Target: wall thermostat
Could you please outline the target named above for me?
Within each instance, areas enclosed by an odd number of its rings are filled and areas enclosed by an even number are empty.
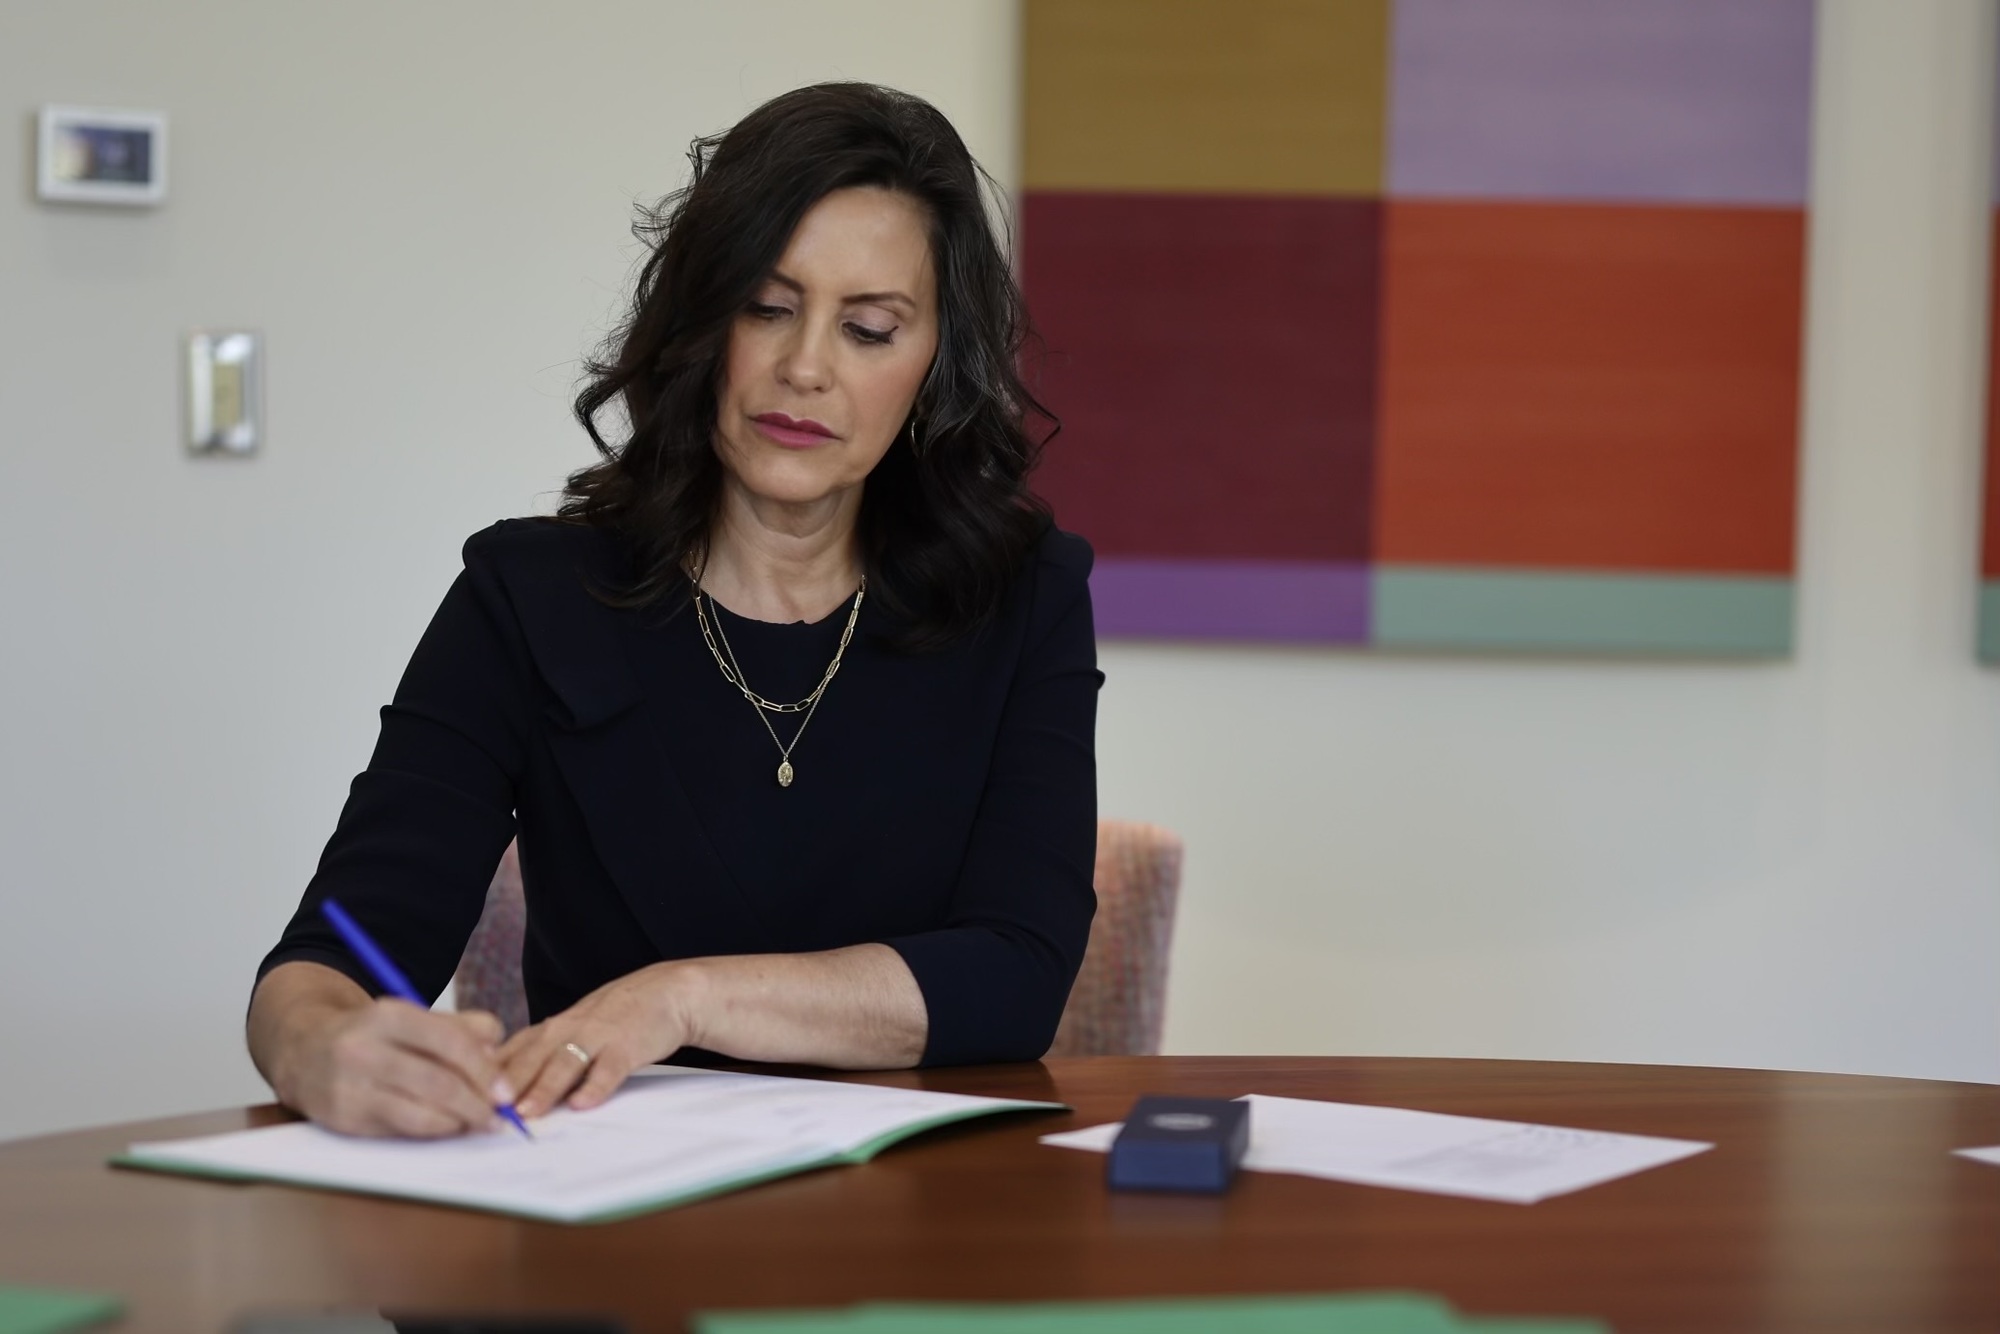
[[[165,199],[167,176],[167,117],[161,112],[46,105],[40,110],[37,161],[37,194],[44,200],[120,205],[154,206]]]

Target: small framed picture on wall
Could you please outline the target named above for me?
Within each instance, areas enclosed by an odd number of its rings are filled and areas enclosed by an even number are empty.
[[[39,117],[37,193],[44,200],[144,206],[159,204],[165,197],[167,165],[167,117],[159,112],[44,105]]]

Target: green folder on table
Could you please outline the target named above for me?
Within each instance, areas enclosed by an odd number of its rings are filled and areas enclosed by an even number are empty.
[[[1215,1334],[1216,1330],[1236,1334],[1611,1334],[1607,1325],[1588,1319],[1508,1317],[1492,1320],[1459,1316],[1440,1298],[1414,1293],[1361,1293],[1353,1294],[1177,1298],[1044,1303],[872,1303],[831,1310],[779,1310],[699,1313],[691,1324],[696,1334]]]
[[[122,1313],[123,1305],[119,1299],[106,1295],[0,1284],[0,1334],[59,1334],[63,1331],[79,1330],[113,1319]]]

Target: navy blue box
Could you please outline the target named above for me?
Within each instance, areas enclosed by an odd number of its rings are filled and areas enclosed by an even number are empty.
[[[1147,1095],[1138,1099],[1113,1145],[1108,1164],[1108,1182],[1113,1189],[1224,1192],[1229,1186],[1249,1144],[1249,1103],[1229,1100]]]

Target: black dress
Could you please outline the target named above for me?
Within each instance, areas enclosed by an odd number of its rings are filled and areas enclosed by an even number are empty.
[[[546,1019],[605,983],[662,959],[819,950],[876,941],[896,949],[913,972],[929,1011],[925,1064],[1035,1059],[1049,1046],[1083,954],[1094,906],[1095,706],[1099,684],[1087,582],[1092,555],[1082,539],[1050,529],[987,627],[939,653],[900,653],[882,641],[886,615],[866,601],[844,663],[792,757],[796,782],[778,786],[779,751],[754,710],[721,676],[690,610],[615,610],[592,594],[630,577],[621,549],[599,530],[547,520],[508,520],[472,537],[464,567],[416,650],[300,907],[258,973],[295,958],[324,963],[379,991],[319,916],[320,899],[336,896],[431,998],[449,983],[504,845],[517,835],[529,916],[522,969],[531,1016]],[[806,696],[833,655],[847,606],[818,623],[768,624],[721,613],[721,624],[752,687],[774,701]],[[788,743],[798,719],[772,719]]]

